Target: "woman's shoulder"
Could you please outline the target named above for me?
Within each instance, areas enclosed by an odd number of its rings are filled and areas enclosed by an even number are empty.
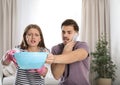
[[[40,50],[40,52],[48,52],[49,54],[50,50],[47,48],[41,47]]]
[[[18,52],[23,52],[27,50],[23,49],[22,49],[20,45],[16,45],[18,46],[14,46],[16,47],[12,49],[14,49],[20,51]]]

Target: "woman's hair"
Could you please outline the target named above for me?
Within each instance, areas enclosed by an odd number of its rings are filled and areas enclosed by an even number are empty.
[[[33,29],[37,29],[38,30],[41,37],[41,41],[39,42],[38,46],[41,47],[45,48],[45,46],[42,32],[39,26],[35,24],[31,24],[27,26],[24,31],[23,35],[23,39],[20,45],[20,48],[23,49],[27,49],[28,47],[28,45],[26,39],[26,35],[31,28]]]
[[[61,28],[64,26],[69,26],[69,25],[74,27],[74,30],[77,32],[79,32],[79,27],[77,23],[75,23],[77,22],[72,19],[67,19],[61,24]]]

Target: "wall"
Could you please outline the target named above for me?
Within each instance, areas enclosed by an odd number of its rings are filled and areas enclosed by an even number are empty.
[[[120,0],[110,0],[110,15],[111,21],[110,19],[111,27],[110,25],[111,29],[111,48],[112,58],[115,63],[117,65],[116,76],[117,74],[116,81],[114,83],[114,85],[120,85],[120,73],[119,75],[120,71],[120,37],[119,39],[120,35]]]
[[[32,23],[33,24],[37,24],[41,27],[43,34],[46,46],[46,48],[47,46],[50,50],[52,46],[61,42],[62,41],[61,36],[61,24],[64,20],[68,18],[72,18],[76,20],[80,26],[81,22],[81,1],[83,0],[76,0],[76,2],[73,0],[58,0],[60,1],[54,0],[17,0],[18,18],[17,16],[18,22],[18,28],[17,26],[18,31],[17,38],[15,42],[16,42],[16,44],[20,43],[24,29],[27,25]],[[66,3],[70,2],[69,3],[69,4]]]
[[[22,37],[21,37],[23,33],[24,29],[27,25],[32,23],[33,24],[37,24],[41,27],[43,34],[46,46],[49,49],[51,49],[52,46],[61,42],[61,24],[65,19],[70,18],[71,18],[77,21],[80,26],[81,20],[81,1],[83,0],[76,0],[76,2],[73,0],[17,0],[17,15],[18,13],[17,20],[18,20],[17,23],[18,23],[17,28],[16,30],[18,31],[16,35],[16,39],[15,44],[18,45],[22,39]],[[51,78],[55,83],[55,80],[52,75],[49,67],[51,66],[47,65],[49,69],[49,74],[48,72],[47,77]],[[69,5],[68,3],[69,1]]]

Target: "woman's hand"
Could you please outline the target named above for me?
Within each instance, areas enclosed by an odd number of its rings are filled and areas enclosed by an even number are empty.
[[[44,77],[45,77],[48,71],[48,68],[44,66],[42,68],[36,69],[32,69],[27,72],[35,73],[36,72],[40,75]]]
[[[45,77],[48,71],[48,68],[44,66],[42,68],[38,69],[36,69],[36,72],[40,74],[41,76]]]
[[[5,60],[3,60],[3,64],[6,65],[8,65],[12,60],[16,66],[17,65],[16,62],[16,60],[13,56],[16,51],[15,50],[11,50],[7,52],[5,56]]]

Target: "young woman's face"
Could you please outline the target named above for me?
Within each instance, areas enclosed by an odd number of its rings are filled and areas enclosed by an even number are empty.
[[[62,29],[62,35],[63,43],[66,44],[71,41],[72,41],[74,36],[76,32],[77,31],[75,31],[73,26],[63,26]]]
[[[41,37],[38,30],[34,28],[32,28],[29,30],[28,31],[26,35],[26,41],[28,45],[28,46],[33,47],[37,47],[40,41],[41,41]]]

